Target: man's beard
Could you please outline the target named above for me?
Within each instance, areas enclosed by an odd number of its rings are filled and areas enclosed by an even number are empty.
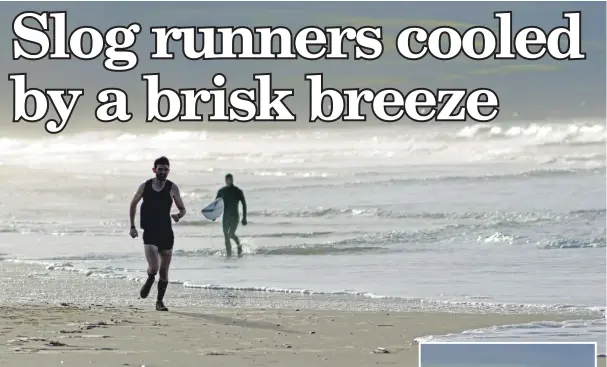
[[[166,180],[167,179],[167,175],[166,174],[162,174],[158,173],[156,175],[156,179],[161,182]]]

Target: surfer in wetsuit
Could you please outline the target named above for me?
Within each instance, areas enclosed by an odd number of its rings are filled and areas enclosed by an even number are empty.
[[[245,198],[242,190],[233,184],[233,178],[232,174],[227,174],[225,177],[225,181],[226,185],[218,191],[216,198],[223,198],[224,208],[222,222],[227,256],[231,256],[231,239],[236,242],[238,256],[242,255],[242,247],[239,238],[235,235],[239,220],[239,202],[242,202],[243,213],[242,222],[243,227],[247,225],[247,208]]]
[[[130,204],[130,237],[135,238],[139,236],[135,224],[135,216],[138,203],[142,200],[140,219],[140,226],[143,230],[143,240],[146,259],[148,263],[147,273],[148,277],[140,291],[140,297],[146,299],[154,283],[156,274],[159,274],[158,291],[156,305],[156,311],[168,311],[163,302],[168,284],[168,273],[172,257],[172,251],[174,243],[174,236],[171,219],[176,222],[185,216],[186,210],[177,185],[167,178],[170,168],[169,159],[163,156],[155,160],[153,170],[155,178],[150,179],[140,185]],[[173,200],[180,213],[170,214]]]

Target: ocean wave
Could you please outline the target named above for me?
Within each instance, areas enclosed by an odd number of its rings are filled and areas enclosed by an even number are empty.
[[[469,161],[470,157],[492,160],[492,155],[504,151],[524,156],[533,155],[525,148],[576,147],[603,144],[607,141],[604,121],[582,122],[556,123],[547,122],[474,124],[458,128],[452,126],[430,127],[426,129],[413,129],[401,126],[385,126],[374,128],[328,129],[322,132],[312,129],[248,131],[160,131],[154,134],[144,134],[101,132],[63,135],[57,139],[28,139],[0,138],[0,151],[3,164],[31,167],[48,167],[48,162],[54,161],[57,167],[57,156],[61,156],[61,163],[67,166],[81,165],[85,170],[94,160],[97,169],[104,164],[116,166],[116,162],[125,163],[153,160],[158,144],[180,142],[174,153],[181,161],[196,161],[217,162],[231,159],[255,165],[259,163],[274,163],[290,165],[311,161],[324,162],[327,158],[346,159],[361,157],[383,159],[397,155],[426,157],[435,153],[439,161],[443,159]],[[200,141],[204,141],[205,150],[199,149]],[[323,176],[325,172],[316,172],[313,176]],[[492,149],[488,144],[497,149],[492,153],[488,151]],[[451,152],[462,153],[455,156]],[[273,171],[261,169],[267,173]]]
[[[388,247],[378,246],[369,246],[352,244],[348,244],[349,240],[343,240],[317,244],[300,244],[284,246],[260,246],[250,247],[245,244],[243,247],[243,254],[247,256],[277,256],[281,255],[300,256],[316,256],[331,255],[358,254],[372,252],[394,252],[395,250]],[[139,254],[81,254],[83,255],[56,256],[39,260],[58,261],[103,261],[135,259],[139,259],[143,256]],[[193,250],[175,249],[172,255],[176,258],[192,258],[222,256],[226,255],[225,249],[219,248],[199,248]],[[423,251],[419,249],[412,249],[409,251]],[[404,252],[408,250],[402,249],[397,252]],[[34,261],[38,260],[28,259]]]
[[[293,184],[285,183],[279,187],[283,190],[309,189],[313,188],[350,187],[368,185],[409,184],[439,182],[451,183],[460,182],[473,182],[484,181],[489,182],[496,181],[515,180],[523,178],[532,178],[553,177],[572,176],[582,174],[588,174],[603,175],[607,172],[604,163],[596,165],[589,166],[591,167],[530,169],[512,173],[477,175],[440,175],[423,177],[393,178],[402,174],[402,171],[396,172],[355,173],[354,176],[365,176],[370,177],[365,179],[348,179],[338,183],[334,180],[320,181],[312,181],[308,183],[298,184]],[[259,186],[251,190],[256,192],[277,191],[277,186]],[[574,158],[559,157],[543,162],[546,164],[555,162],[559,160],[583,161],[582,157]],[[203,195],[203,197],[208,197],[209,193],[208,189],[194,190],[191,192],[194,196]]]
[[[511,244],[520,237],[517,236],[505,234],[500,232],[496,232],[488,236],[478,236],[477,240],[478,242],[487,243],[504,243]]]
[[[61,271],[80,274],[86,276],[111,279],[129,279],[133,278],[126,274],[129,269],[111,266],[99,267],[78,267],[73,265],[72,263],[63,261],[58,263],[53,261],[62,261],[60,260],[54,260],[42,259],[38,260],[22,259],[15,259],[12,258],[8,259],[4,259],[3,261],[12,263],[39,266],[43,266],[48,271]],[[44,275],[48,275],[43,273],[36,273],[35,276]]]
[[[270,217],[293,217],[300,218],[333,217],[343,215],[385,218],[406,219],[448,219],[452,220],[469,219],[506,222],[518,222],[520,223],[542,221],[562,221],[572,219],[584,219],[593,220],[604,218],[606,213],[606,209],[575,210],[566,213],[550,212],[543,213],[533,212],[503,212],[499,211],[491,212],[404,212],[392,211],[379,208],[324,208],[308,209],[293,211],[274,211],[270,210],[258,211],[250,211],[249,216]]]
[[[243,255],[248,256],[320,256],[361,255],[370,253],[391,255],[403,253],[438,252],[458,251],[450,247],[446,248],[444,244],[457,243],[466,243],[468,248],[473,245],[475,237],[479,247],[484,249],[486,245],[511,245],[515,244],[525,246],[533,245],[539,249],[548,250],[571,249],[593,249],[606,247],[606,237],[590,238],[576,238],[552,237],[539,239],[500,232],[492,232],[482,224],[474,225],[449,225],[431,229],[411,231],[389,231],[370,233],[319,243],[303,243],[278,246],[249,245],[247,239],[243,239]],[[135,259],[139,259],[143,256],[138,253],[114,254],[92,253],[87,254],[64,256],[57,256],[41,259],[28,259],[32,260],[67,261],[105,261]],[[175,249],[172,254],[176,258],[197,258],[227,256],[224,247],[202,247],[193,249]]]
[[[333,234],[337,232],[331,231],[309,231],[307,232],[283,232],[271,233],[253,234],[247,236],[250,238],[312,238],[326,236]],[[355,233],[363,233],[360,231],[349,231],[350,234]]]
[[[267,247],[263,246],[257,247],[244,247],[242,252],[246,255],[263,255],[267,256],[278,255],[287,255],[308,256],[354,254],[385,251],[384,252],[392,251],[388,248],[379,246],[351,246],[327,243],[329,244],[306,244],[287,246],[283,246]],[[177,249],[173,253],[175,257],[196,257],[219,256],[225,256],[225,250],[220,249],[202,248],[204,249],[188,250]]]
[[[607,243],[606,237],[586,238],[574,238],[560,237],[556,236],[556,237],[545,238],[535,242],[536,247],[540,249],[574,249],[597,248],[605,248]],[[510,234],[505,234],[500,232],[496,232],[490,235],[479,235],[476,242],[485,243],[493,243],[497,244],[501,243],[508,244],[512,244],[519,240],[523,240],[528,243],[530,241],[524,237]]]
[[[89,254],[73,255],[61,256],[57,256],[41,259],[40,261],[63,261],[63,262],[70,261],[109,261],[122,260],[143,259],[143,255],[140,253],[125,253],[127,254],[119,253],[121,254],[113,253],[87,253]],[[21,259],[28,261],[39,261],[30,259]],[[113,269],[111,266],[106,269]]]
[[[261,233],[256,233],[247,235],[248,238],[311,238],[325,236],[330,235],[336,233],[333,231],[306,231],[304,232],[283,232]],[[215,222],[207,220],[195,220],[185,220],[180,222],[179,226],[190,227],[204,227],[217,226],[219,222]],[[255,216],[255,212],[249,212],[249,217]],[[254,224],[254,221],[249,220],[249,224]],[[348,232],[351,233],[360,233],[358,232]]]
[[[492,226],[487,224],[452,224],[428,229],[407,231],[397,230],[369,233],[349,237],[317,244],[300,244],[285,246],[267,247],[263,246],[253,247],[245,246],[245,254],[254,255],[320,255],[377,252],[401,253],[414,252],[448,251],[442,246],[433,247],[434,244],[461,242],[470,243],[468,238],[476,236],[478,243],[508,244],[519,243],[523,245],[531,243],[541,249],[577,249],[600,248],[606,247],[606,237],[586,238],[575,238],[553,237],[538,240],[520,235],[498,232],[490,233]],[[190,252],[180,253],[189,256],[205,256],[223,254],[223,250],[211,249],[201,249]]]
[[[588,342],[595,339],[598,341],[599,356],[606,351],[605,337],[606,319],[604,318],[560,321],[561,322],[547,321],[518,324],[494,326],[486,328],[474,329],[466,330],[460,333],[454,333],[442,335],[428,335],[415,338],[415,342],[422,343],[465,342],[535,342],[543,343],[550,341],[551,342]]]
[[[97,237],[125,237],[128,231],[127,228],[123,222],[117,222],[110,225],[100,226],[97,224],[90,225],[84,229],[78,228],[70,228],[60,224],[52,226],[42,224],[30,225],[23,223],[8,223],[0,224],[0,233],[30,235],[37,234],[57,236],[74,236]],[[333,231],[304,231],[298,232],[294,231],[292,232],[283,232],[253,233],[246,236],[248,238],[261,238],[265,239],[270,238],[311,238],[324,237],[337,233]],[[206,232],[199,233],[190,231],[178,234],[179,237],[192,238],[224,238],[220,228],[215,230],[213,226],[210,233]],[[210,225],[204,221],[193,220],[188,222],[184,221],[179,224],[180,227],[209,227]],[[366,233],[362,231],[349,231],[348,233],[340,232],[340,234],[355,234]],[[214,227],[221,224],[214,223]],[[254,220],[248,223],[255,224]]]
[[[524,178],[560,176],[566,176],[578,174],[598,174],[605,173],[605,154],[569,154],[538,161],[538,165],[549,165],[557,162],[574,163],[598,163],[590,164],[586,167],[536,168],[507,173],[486,174],[480,175],[472,173],[468,174],[441,174],[430,176],[395,178],[402,175],[402,170],[397,167],[387,167],[382,170],[364,169],[363,171],[349,170],[342,172],[320,172],[298,169],[293,171],[279,170],[259,170],[244,168],[239,171],[239,175],[250,176],[271,176],[285,178],[310,178],[309,183],[298,185],[292,185],[288,183],[281,185],[281,189],[352,186],[370,184],[414,183],[437,182],[457,182],[494,181]],[[209,188],[201,188],[185,193],[187,195],[209,195]],[[276,190],[276,186],[256,187],[251,191],[259,191]],[[341,177],[345,177],[344,182],[335,182]]]
[[[607,243],[607,239],[603,235],[603,237],[594,238],[582,239],[559,237],[555,237],[547,238],[537,242],[536,246],[541,249],[569,249],[592,248],[605,248]]]
[[[531,143],[539,145],[552,144],[588,144],[603,143],[606,141],[605,124],[582,124],[578,123],[568,124],[544,124],[532,123],[528,125],[514,126],[501,126],[498,124],[475,124],[464,127],[455,135],[459,138],[468,139],[511,139],[524,138]]]
[[[239,144],[248,136],[253,136],[256,140],[260,138],[267,143],[274,141],[283,141],[291,144],[296,142],[313,143],[322,143],[327,140],[338,139],[369,143],[384,144],[390,141],[406,141],[413,137],[424,137],[428,140],[444,141],[449,139],[476,138],[496,139],[503,138],[532,138],[568,141],[577,136],[581,140],[586,139],[591,141],[606,140],[605,121],[590,121],[552,122],[486,123],[476,123],[456,129],[445,126],[441,129],[419,129],[413,130],[408,127],[394,126],[380,126],[373,129],[356,127],[349,129],[329,129],[322,131],[311,129],[294,129],[290,130],[280,129],[249,132],[214,131],[210,129],[205,131],[194,131],[163,129],[153,133],[124,133],[112,131],[100,131],[63,135],[57,140],[62,144],[54,144],[55,152],[63,152],[70,146],[69,153],[77,149],[96,150],[103,148],[102,144],[106,145],[104,150],[111,150],[106,143],[118,143],[123,146],[126,140],[133,146],[150,142],[204,142],[210,144],[214,141],[240,140]],[[46,139],[8,138],[0,138],[0,149],[13,149],[29,147],[39,147]],[[360,134],[362,131],[376,134]]]
[[[430,219],[458,221],[454,223],[435,223],[432,227],[402,230],[367,231],[357,230],[343,231],[327,230],[321,231],[259,232],[244,236],[245,253],[252,255],[318,255],[356,253],[362,253],[369,251],[412,252],[445,250],[440,246],[435,248],[434,244],[459,243],[470,245],[475,241],[480,244],[533,245],[541,249],[580,249],[605,247],[605,229],[600,233],[600,227],[592,227],[592,234],[576,237],[543,237],[539,234],[524,234],[530,232],[526,229],[539,225],[574,225],[595,221],[605,223],[605,209],[571,211],[566,213],[478,212],[459,213],[455,212],[392,212],[375,208],[355,209],[320,208],[316,210],[286,212],[270,212],[250,213],[251,217],[285,217],[318,218],[344,215],[404,219]],[[113,227],[104,226],[100,227],[85,226],[86,230],[79,228],[74,229],[37,224],[33,227],[9,223],[0,228],[3,232],[47,234],[63,236],[95,236],[102,237],[111,236],[122,237],[126,235],[124,224],[116,222]],[[223,250],[215,248],[201,248],[189,253],[175,251],[176,256],[213,256],[223,254]],[[190,230],[178,234],[184,238],[224,238],[219,228],[216,233],[205,231],[198,232]],[[264,241],[278,238],[287,240],[290,244],[282,247],[264,246]],[[325,241],[327,236],[340,236],[336,239]],[[249,245],[252,241],[256,245]]]

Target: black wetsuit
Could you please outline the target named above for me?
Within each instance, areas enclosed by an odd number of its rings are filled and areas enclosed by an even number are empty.
[[[164,186],[161,191],[155,191],[153,187],[153,178],[145,182],[140,215],[140,225],[143,230],[143,240],[144,244],[157,246],[159,251],[168,250],[172,249],[174,244],[174,236],[170,213],[173,202],[171,191],[173,183],[167,179]]]
[[[236,186],[232,185],[230,186],[225,186],[218,191],[216,198],[222,197],[223,199],[224,208],[222,222],[224,235],[227,237],[231,237],[236,240],[239,245],[239,242],[235,234],[240,219],[238,203],[243,202],[243,211],[246,204],[243,191]]]

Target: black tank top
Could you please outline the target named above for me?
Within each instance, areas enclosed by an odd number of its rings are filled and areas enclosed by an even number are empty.
[[[171,194],[172,182],[167,179],[164,186],[161,191],[155,191],[152,185],[154,179],[151,179],[145,182],[143,197],[140,214],[140,225],[143,230],[169,230],[172,228],[172,224],[170,214],[171,208],[173,203],[173,199]]]

